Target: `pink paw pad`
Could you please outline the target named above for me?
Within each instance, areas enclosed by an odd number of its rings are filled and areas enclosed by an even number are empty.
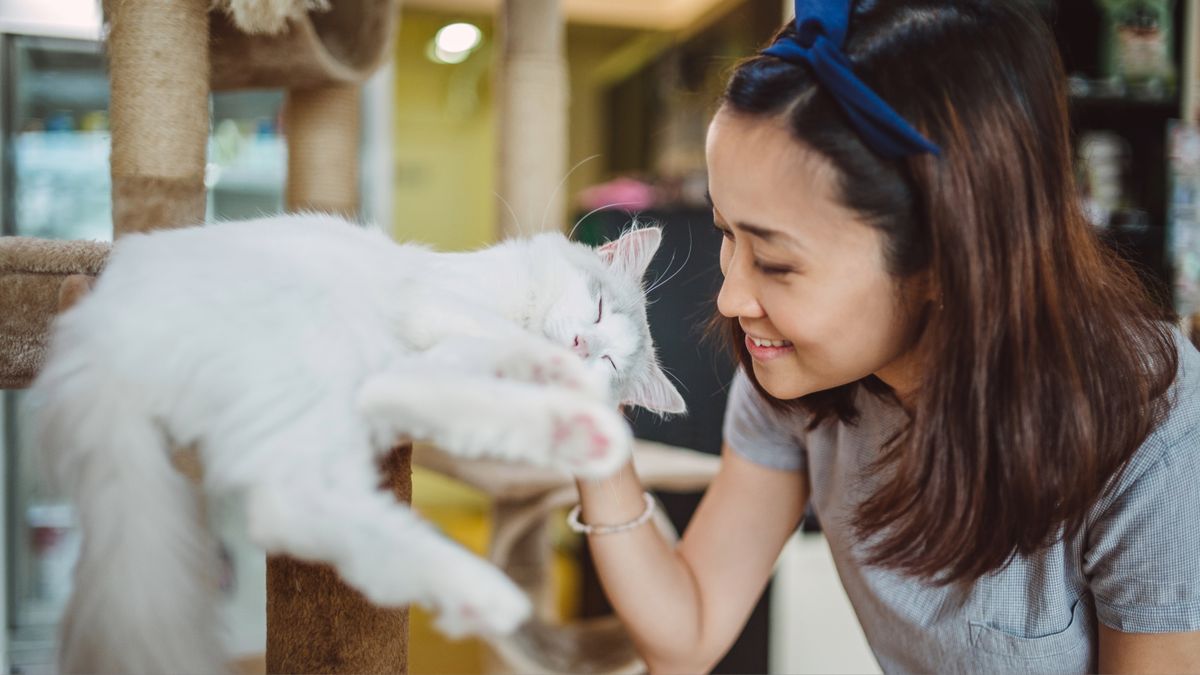
[[[603,459],[608,455],[609,441],[607,437],[597,432],[593,431],[591,435],[591,447],[588,453],[588,457],[592,459]]]
[[[553,441],[556,446],[560,446],[572,439],[580,439],[586,443],[586,449],[582,455],[574,458],[575,463],[579,463],[585,460],[600,460],[606,458],[611,445],[610,439],[600,431],[595,421],[589,416],[585,414],[578,414],[565,421],[556,421],[553,436]]]

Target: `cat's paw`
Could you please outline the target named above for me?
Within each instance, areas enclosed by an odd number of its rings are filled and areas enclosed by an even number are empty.
[[[480,559],[474,559],[473,569],[441,569],[441,583],[436,583],[432,589],[431,609],[438,614],[433,625],[447,637],[457,639],[472,635],[507,635],[515,631],[531,616],[532,606],[528,596],[495,567]]]
[[[632,445],[632,433],[627,423],[617,412],[596,406],[589,409],[577,410],[552,416],[551,450],[556,461],[574,475],[589,479],[604,478],[616,472],[629,458]]]
[[[390,608],[416,603],[438,616],[434,625],[452,639],[471,635],[499,635],[512,633],[530,617],[533,608],[526,594],[495,566],[430,529],[416,529],[405,534],[395,557],[380,554],[349,556],[337,563],[338,571],[346,582],[357,589],[373,604]]]
[[[592,369],[583,360],[568,352],[556,350],[538,352],[524,349],[515,349],[496,361],[494,374],[497,378],[518,380],[536,384],[560,386],[586,395],[596,400],[605,400],[609,392],[608,383]]]

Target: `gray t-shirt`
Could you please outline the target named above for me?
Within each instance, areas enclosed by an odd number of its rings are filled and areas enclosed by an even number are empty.
[[[878,662],[885,672],[1096,672],[1097,621],[1125,632],[1175,632],[1200,630],[1200,354],[1180,337],[1180,368],[1172,396],[1176,397],[1169,417],[1134,454],[1128,472],[1093,506],[1082,532],[1035,555],[1021,558],[968,587],[938,587],[894,572],[858,563],[862,547],[846,524],[872,483],[861,472],[904,419],[903,411],[863,391],[859,397],[861,415],[856,425],[828,422],[808,433],[802,417],[784,415],[769,408],[741,371],[734,378],[725,420],[725,440],[735,452],[757,463],[780,470],[808,472],[812,502],[822,524],[841,580]]]

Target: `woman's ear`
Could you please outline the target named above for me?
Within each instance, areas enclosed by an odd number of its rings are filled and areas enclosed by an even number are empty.
[[[926,305],[938,310],[944,303],[944,294],[941,286],[933,277],[931,270],[924,270],[902,281],[901,296],[912,311],[919,313]]]

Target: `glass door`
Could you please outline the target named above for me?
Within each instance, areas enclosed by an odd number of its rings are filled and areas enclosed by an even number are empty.
[[[93,41],[4,34],[0,46],[3,51],[3,188],[0,204],[4,234],[59,239],[111,240],[107,77],[99,44]],[[29,449],[20,424],[21,392],[5,392],[3,404],[5,457],[7,608],[10,636],[8,657],[14,670],[34,673],[48,667],[53,651],[53,632],[70,587],[70,572],[79,544],[69,508],[46,485]]]

